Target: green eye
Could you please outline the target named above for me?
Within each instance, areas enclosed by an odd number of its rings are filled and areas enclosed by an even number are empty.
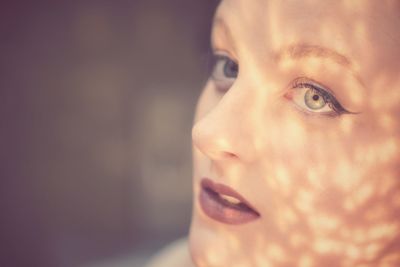
[[[305,94],[304,96],[304,100],[307,107],[313,110],[316,110],[321,109],[327,104],[325,100],[324,101],[324,97],[315,90],[311,89],[308,89]]]
[[[321,85],[317,82],[305,77],[300,77],[295,79],[292,83],[290,90],[285,94],[285,98],[289,100],[300,110],[307,114],[314,114],[330,116],[338,116],[344,114],[357,114],[344,109],[336,98],[331,90]]]

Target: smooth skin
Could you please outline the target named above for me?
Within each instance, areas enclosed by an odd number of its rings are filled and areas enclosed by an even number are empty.
[[[332,0],[223,0],[217,10],[212,31],[212,48],[217,57],[214,71],[199,100],[193,130],[194,178],[194,208],[189,240],[191,256],[197,267],[294,267],[400,267],[400,13],[400,1]],[[258,220],[242,225],[228,225],[209,218],[202,210],[198,201],[200,182],[203,177],[230,186],[247,199],[262,214]]]

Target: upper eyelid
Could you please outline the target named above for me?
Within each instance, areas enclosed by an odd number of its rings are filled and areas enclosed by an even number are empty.
[[[330,88],[315,81],[309,78],[303,77],[299,77],[301,78],[296,78],[293,82],[293,87],[301,85],[306,85],[310,86],[314,89],[318,90],[319,91],[324,91],[328,93],[332,96],[336,98],[335,94]]]
[[[214,54],[214,59],[215,61],[220,60],[231,60],[228,56],[220,54]]]
[[[233,61],[234,62],[239,65],[239,63],[237,59],[236,61],[236,57],[235,57],[230,53],[226,50],[220,49],[212,49],[213,56],[216,57],[223,57]]]

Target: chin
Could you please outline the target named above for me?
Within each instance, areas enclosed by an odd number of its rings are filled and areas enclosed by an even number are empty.
[[[233,266],[249,267],[255,265],[247,262],[251,257],[247,252],[246,246],[252,247],[246,241],[241,239],[241,230],[233,226],[233,230],[230,226],[223,225],[208,218],[203,214],[197,212],[194,208],[194,213],[192,217],[192,221],[190,229],[189,240],[189,245],[191,257],[196,267],[218,267]]]

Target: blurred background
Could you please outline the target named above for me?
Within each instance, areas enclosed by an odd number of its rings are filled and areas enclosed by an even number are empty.
[[[149,0],[1,1],[0,14],[0,219],[0,266],[58,267],[141,266],[155,252],[170,242],[187,234],[191,216],[191,126],[196,100],[207,78],[206,68],[209,48],[209,37],[212,15],[217,4],[217,0]]]

